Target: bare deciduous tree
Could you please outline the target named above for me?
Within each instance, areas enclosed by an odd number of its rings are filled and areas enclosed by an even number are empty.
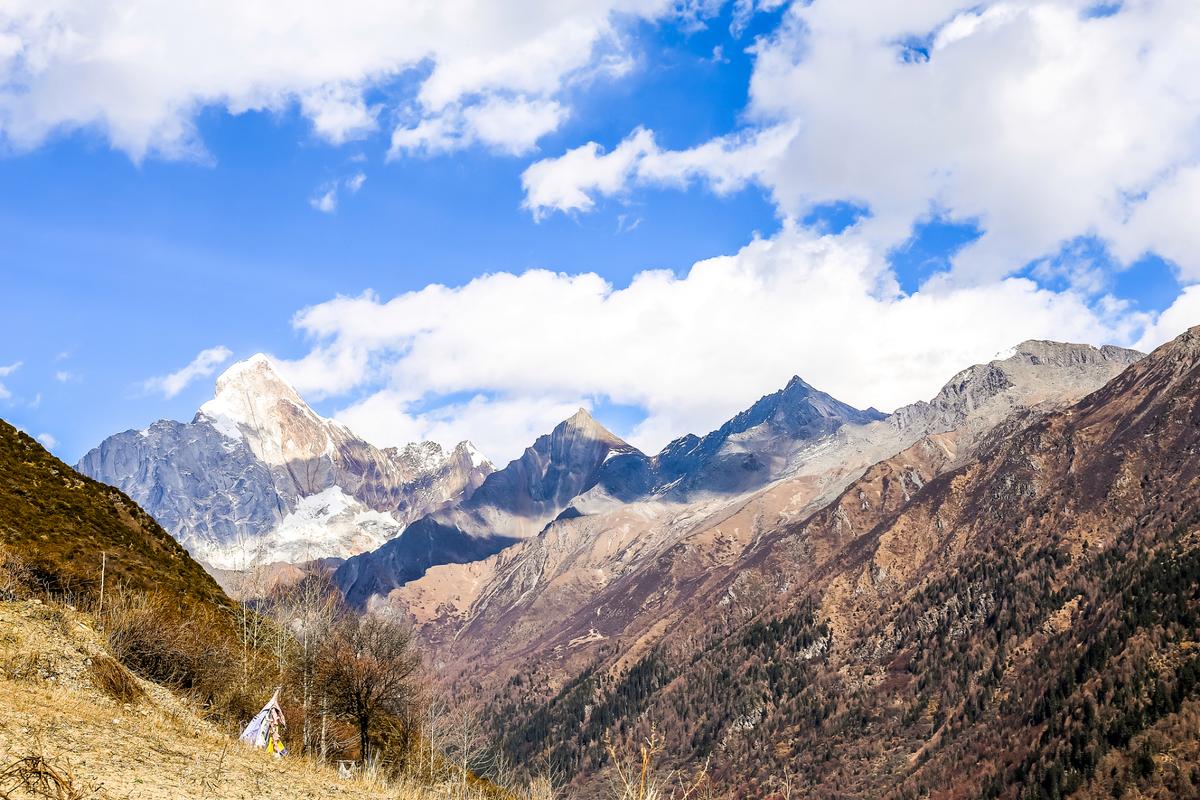
[[[323,761],[326,756],[325,696],[316,685],[316,673],[322,644],[340,618],[349,613],[327,574],[308,574],[296,583],[277,592],[271,602],[272,614],[281,628],[290,634],[294,642],[288,667],[293,685],[298,688],[302,712],[302,742],[306,752],[319,755]],[[320,708],[320,727],[314,724],[315,717],[314,710]]]
[[[372,723],[382,714],[405,716],[415,691],[414,677],[420,661],[412,647],[412,637],[408,629],[380,615],[369,614],[358,619],[345,614],[334,622],[317,655],[316,674],[325,691],[330,712],[348,718],[358,726],[361,758],[364,763],[370,759],[370,733]]]

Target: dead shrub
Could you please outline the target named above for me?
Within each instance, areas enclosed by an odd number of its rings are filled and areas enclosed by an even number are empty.
[[[25,561],[3,545],[0,545],[0,600],[12,601],[23,597],[29,593],[33,582],[32,573]]]
[[[58,675],[54,660],[51,656],[38,652],[19,652],[0,660],[0,675],[10,680],[23,681],[32,681]]]
[[[6,800],[19,790],[28,796],[53,800],[83,800],[89,794],[76,786],[74,777],[67,767],[56,767],[39,755],[28,755],[13,762],[0,770],[0,798]]]
[[[630,762],[620,755],[609,734],[604,737],[605,748],[614,770],[612,795],[620,800],[699,800],[710,796],[711,786],[708,777],[708,763],[690,776],[671,774],[664,779],[656,776],[656,762],[663,751],[664,738],[652,725],[650,732],[640,745],[638,756]]]
[[[222,716],[239,719],[258,710],[245,686],[235,678],[242,672],[242,654],[223,621],[210,612],[199,608],[181,608],[159,596],[121,591],[113,594],[104,611],[103,624],[112,657],[137,675],[170,688],[190,694]]]
[[[88,670],[91,681],[98,690],[119,703],[126,704],[136,702],[145,696],[145,692],[130,671],[114,659],[99,653],[90,662]]]

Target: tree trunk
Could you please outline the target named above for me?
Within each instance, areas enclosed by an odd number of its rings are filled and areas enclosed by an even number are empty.
[[[365,716],[359,716],[360,749],[362,765],[365,767],[369,759],[369,750],[370,746],[369,739],[369,718]]]

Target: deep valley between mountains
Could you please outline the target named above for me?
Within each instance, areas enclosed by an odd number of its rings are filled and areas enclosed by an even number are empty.
[[[467,442],[448,450],[430,441],[383,450],[312,410],[265,356],[238,363],[219,377],[214,397],[187,423],[166,420],[107,438],[70,470],[6,426],[2,544],[21,553],[45,583],[90,591],[93,550],[109,552],[119,581],[162,588],[187,604],[252,605],[313,575],[328,577],[355,613],[398,619],[411,628],[437,691],[457,700],[509,762],[552,772],[573,797],[599,796],[616,774],[614,756],[656,741],[660,769],[704,777],[721,797],[926,798],[1199,797],[1200,788],[1200,332],[1198,327],[1147,355],[1119,348],[1032,340],[950,377],[936,397],[887,413],[850,407],[797,377],[708,434],[683,436],[652,456],[619,439],[582,408],[499,469]],[[61,483],[61,500],[31,504],[33,495]]]

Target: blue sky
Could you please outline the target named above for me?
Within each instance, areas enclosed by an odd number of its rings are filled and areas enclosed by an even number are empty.
[[[71,462],[109,434],[165,417],[188,419],[212,391],[213,374],[199,377],[170,398],[145,382],[180,369],[204,349],[223,345],[235,360],[263,350],[277,357],[314,405],[388,444],[410,437],[474,438],[502,461],[564,408],[583,402],[619,432],[650,448],[672,436],[715,423],[797,372],[856,403],[886,406],[917,398],[953,373],[952,364],[1031,336],[1058,334],[1131,344],[1164,337],[1188,309],[1173,308],[1192,280],[1175,230],[1102,219],[1087,207],[1055,230],[1012,212],[1002,179],[980,172],[977,183],[1001,188],[974,193],[952,182],[925,187],[923,173],[898,173],[874,184],[856,166],[871,166],[860,124],[841,149],[836,135],[798,144],[810,131],[849,123],[802,69],[821,67],[824,29],[832,42],[842,21],[820,18],[820,0],[810,9],[765,2],[733,31],[749,4],[712,4],[686,19],[655,6],[637,13],[598,11],[604,46],[546,87],[485,76],[453,102],[468,110],[492,97],[554,104],[562,119],[515,154],[470,133],[459,145],[389,155],[389,127],[450,117],[419,98],[432,73],[453,66],[454,47],[393,71],[365,68],[351,88],[377,116],[373,131],[323,136],[302,100],[309,75],[279,89],[269,109],[244,111],[232,88],[167,107],[192,127],[184,143],[126,129],[118,90],[104,120],[46,118],[61,102],[35,104],[44,87],[13,60],[0,69],[4,155],[0,159],[0,274],[0,369],[0,416],[31,432],[48,435],[56,453]],[[453,294],[429,314],[448,318],[377,341],[343,320],[307,330],[297,312],[370,291],[359,311],[413,315],[386,302],[436,283],[458,288],[483,275],[520,275],[535,267],[559,274],[544,298],[492,317],[493,304],[515,303],[503,290]],[[903,353],[933,347],[926,371],[873,367],[865,344],[847,333],[870,301],[907,320],[902,303],[920,294],[948,312],[942,327],[904,326]],[[695,262],[730,255],[712,270],[748,275],[776,316],[757,321],[755,300],[737,283],[728,316],[691,299]],[[949,350],[937,343],[983,291],[996,291],[1013,304],[1003,323],[981,325],[978,337]],[[471,344],[500,339],[520,325],[547,326],[533,339],[512,338],[507,351],[545,366],[536,379],[483,375],[497,358]],[[794,317],[754,259],[789,249],[796,253]],[[894,23],[934,41],[981,6],[942,4],[935,15]],[[572,316],[569,279],[588,272],[609,282]],[[1194,151],[1163,145],[1163,158],[1144,169],[1155,176],[1192,168]],[[1120,174],[1081,193],[1144,188],[1137,201],[1147,207],[1157,185]],[[0,25],[31,51],[44,32],[16,11]],[[866,296],[822,302],[834,263]],[[809,310],[854,302],[841,333]],[[659,298],[634,279],[648,270],[670,271]],[[530,166],[544,163],[548,194],[536,194]],[[791,137],[782,149],[753,143],[779,129]],[[903,160],[883,117],[874,136]],[[574,345],[567,354],[540,344],[566,332]],[[788,51],[795,75],[763,65]],[[313,201],[336,186],[336,208],[322,212]],[[827,71],[830,92],[858,76]],[[437,359],[462,362],[461,373],[447,378]],[[641,340],[611,335],[623,328],[645,328]],[[567,156],[577,151],[588,170],[577,172]],[[343,375],[321,359],[355,364]],[[596,67],[616,51],[621,68]],[[647,323],[658,309],[678,321]],[[1124,146],[1145,148],[1135,129]],[[627,167],[605,157],[629,152]],[[955,86],[930,89],[952,99]]]

